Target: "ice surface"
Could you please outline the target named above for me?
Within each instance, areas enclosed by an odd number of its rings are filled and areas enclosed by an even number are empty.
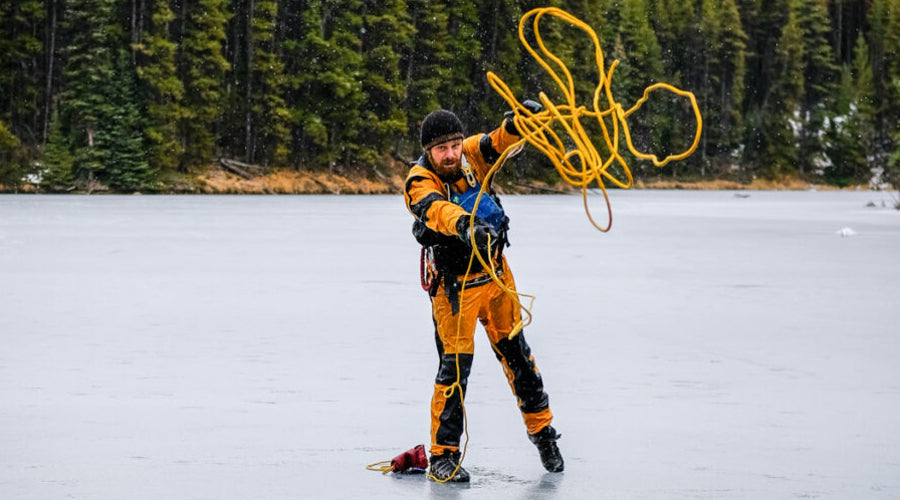
[[[525,330],[549,391],[567,467],[565,474],[545,474],[525,431],[504,378],[480,330],[467,402],[469,441],[465,464],[474,477],[470,486],[438,485],[419,477],[385,476],[364,468],[429,440],[428,407],[437,363],[427,297],[418,285],[418,247],[410,233],[411,219],[398,196],[0,196],[0,499],[488,498],[900,498],[900,326],[900,212],[890,208],[889,194],[873,192],[704,192],[613,191],[613,231],[603,235],[590,227],[578,196],[505,196],[503,202],[513,221],[509,257],[521,291],[536,295],[534,322]],[[602,197],[593,196],[594,207],[602,217]]]

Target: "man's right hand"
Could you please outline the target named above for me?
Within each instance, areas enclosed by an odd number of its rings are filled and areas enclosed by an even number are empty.
[[[484,258],[487,258],[491,250],[497,246],[499,241],[499,236],[495,228],[479,217],[474,216],[474,245],[470,238],[470,227],[471,216],[467,214],[460,217],[457,223],[457,230],[461,239],[470,245],[476,247]]]

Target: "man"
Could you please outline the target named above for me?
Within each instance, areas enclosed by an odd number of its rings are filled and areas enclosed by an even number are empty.
[[[564,464],[555,440],[561,437],[551,425],[552,415],[541,378],[523,334],[507,338],[521,320],[520,304],[496,283],[476,258],[469,268],[473,246],[478,248],[485,261],[494,263],[495,273],[507,288],[515,290],[514,280],[502,251],[507,244],[508,219],[489,185],[475,215],[470,212],[489,170],[507,148],[520,139],[510,111],[501,126],[488,134],[464,135],[461,121],[449,110],[437,110],[425,117],[421,129],[421,144],[425,153],[412,165],[406,181],[404,194],[407,207],[414,216],[413,233],[423,248],[423,283],[431,297],[439,364],[431,405],[431,453],[429,475],[436,481],[468,482],[469,474],[460,464],[460,439],[463,429],[463,400],[474,351],[474,333],[477,319],[482,323],[518,401],[530,439],[537,447],[544,467],[551,472],[562,472]],[[527,100],[524,104],[532,113],[542,110],[539,103]],[[474,226],[474,235],[470,237],[470,225]]]

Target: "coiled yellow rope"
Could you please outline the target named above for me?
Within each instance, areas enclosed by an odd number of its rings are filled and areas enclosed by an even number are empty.
[[[619,151],[620,129],[626,145],[636,158],[652,161],[655,166],[663,166],[672,161],[684,159],[696,151],[702,132],[702,119],[695,95],[665,83],[656,83],[646,88],[641,98],[628,110],[614,99],[611,88],[612,76],[619,61],[613,61],[607,72],[605,68],[603,51],[596,33],[590,26],[567,12],[554,7],[532,9],[522,17],[519,23],[518,34],[522,45],[547,72],[559,88],[564,98],[564,104],[555,105],[543,91],[538,96],[545,109],[535,114],[518,101],[506,83],[493,72],[486,73],[489,83],[511,107],[514,113],[514,123],[522,138],[507,149],[494,164],[486,176],[472,212],[476,212],[482,196],[494,175],[504,163],[512,151],[517,151],[526,143],[531,144],[545,155],[568,184],[581,188],[586,214],[593,226],[604,233],[612,226],[612,210],[606,186],[607,181],[618,187],[627,189],[633,186],[632,172]],[[667,156],[661,161],[657,155],[641,152],[634,146],[626,119],[640,108],[649,98],[651,92],[661,89],[689,99],[696,121],[696,129],[691,146],[683,152]],[[577,103],[572,75],[565,63],[547,48],[541,36],[540,23],[545,14],[567,22],[585,32],[592,40],[599,78],[592,97],[591,109]],[[534,296],[519,293],[505,286],[494,273],[493,263],[489,264],[476,248],[473,253],[495,282],[508,293],[516,297],[529,297],[529,306],[521,308],[525,314],[524,318],[509,335],[510,340],[530,323]],[[596,181],[603,195],[608,215],[607,223],[602,226],[595,222],[588,205],[588,186]],[[599,124],[603,142],[610,156],[604,160],[582,122],[581,118],[594,119]],[[525,29],[531,19],[534,37],[540,53],[526,40]],[[565,133],[574,147],[568,150],[554,127]],[[615,161],[625,178],[618,178],[609,170]],[[474,236],[474,225],[470,224],[470,241]],[[550,63],[558,67],[558,73]],[[605,106],[600,104],[605,97]],[[577,159],[578,167],[573,163]]]
[[[613,220],[605,181],[626,189],[633,186],[633,178],[629,167],[619,152],[620,125],[628,148],[635,157],[652,161],[655,166],[665,166],[669,161],[685,159],[697,149],[702,131],[702,118],[695,96],[690,92],[682,90],[665,83],[656,83],[646,88],[641,99],[627,110],[614,99],[611,88],[612,76],[619,61],[613,61],[607,72],[604,66],[604,55],[595,31],[581,20],[558,8],[548,7],[531,10],[520,20],[518,32],[522,44],[531,55],[547,72],[562,92],[564,104],[555,105],[543,91],[538,96],[545,110],[539,113],[532,113],[518,101],[506,83],[491,71],[486,74],[490,84],[511,107],[515,114],[515,124],[523,140],[533,145],[549,159],[566,182],[582,188],[587,215],[595,227],[604,232],[610,229]],[[661,89],[689,99],[696,119],[696,129],[692,144],[686,151],[659,159],[657,155],[641,152],[634,146],[626,118],[638,110],[649,98],[651,92]],[[594,91],[590,109],[577,103],[572,75],[566,65],[545,46],[540,31],[540,21],[546,15],[557,17],[584,31],[592,40],[599,79]],[[607,225],[601,227],[595,222],[587,206],[587,188],[594,180],[598,183],[606,202],[609,217]],[[606,148],[610,153],[608,158],[603,159],[581,121],[582,117],[595,119],[599,125]],[[524,31],[531,18],[534,36],[540,53],[526,40]],[[575,146],[568,151],[558,133],[553,128],[554,124],[563,130]],[[614,161],[621,168],[624,179],[618,178],[608,170]],[[550,61],[562,72],[563,77],[551,66]],[[579,168],[572,163],[577,157]],[[491,171],[499,168],[500,160]],[[600,103],[605,96],[605,106]]]

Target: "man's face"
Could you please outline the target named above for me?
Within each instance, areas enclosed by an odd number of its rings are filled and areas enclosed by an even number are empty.
[[[455,175],[461,167],[462,142],[461,138],[450,141],[433,146],[429,151],[429,155],[431,163],[438,175],[442,177],[451,177]]]

